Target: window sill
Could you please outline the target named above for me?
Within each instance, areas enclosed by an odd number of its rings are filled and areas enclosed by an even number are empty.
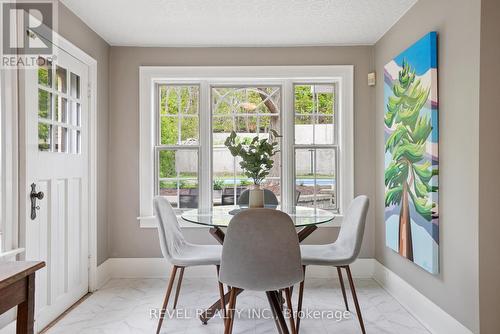
[[[140,228],[157,228],[157,222],[155,216],[148,216],[146,217],[137,217],[139,224]],[[318,225],[318,227],[323,228],[336,228],[341,227],[343,219],[343,215],[335,215],[335,219],[330,222]],[[181,228],[208,228],[208,226],[198,225],[199,224],[190,223],[182,219],[180,215],[176,215]]]

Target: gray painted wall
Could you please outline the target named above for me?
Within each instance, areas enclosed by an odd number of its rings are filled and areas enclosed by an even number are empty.
[[[108,221],[110,225],[110,257],[157,257],[161,256],[156,229],[141,229],[136,218],[139,214],[139,82],[139,66],[144,65],[184,66],[249,65],[342,65],[353,64],[355,68],[354,110],[355,114],[355,193],[366,194],[374,201],[374,172],[373,163],[375,159],[373,98],[374,90],[366,85],[366,75],[372,68],[372,47],[318,47],[284,48],[152,48],[112,47],[110,58],[110,105],[108,167]],[[361,256],[366,257],[374,257],[374,216],[371,208]],[[185,228],[186,237],[193,242],[210,243],[215,242],[206,229],[200,228]],[[336,228],[322,228],[314,233],[307,241],[311,242],[322,243],[334,241],[338,232]]]
[[[419,0],[375,46],[375,60],[379,81],[376,91],[376,200],[375,258],[406,281],[474,332],[479,332],[478,297],[478,235],[479,101],[479,46],[480,24],[480,0]],[[440,251],[441,273],[434,277],[385,247],[383,162],[384,154],[383,120],[384,110],[382,77],[384,64],[426,33],[433,30],[438,31],[439,37],[440,157]]]
[[[97,176],[97,257],[98,264],[100,264],[108,258],[108,235],[107,212],[107,190],[106,186],[107,172],[108,128],[109,104],[108,105],[109,65],[109,60],[110,46],[98,35],[93,31],[66,7],[59,1],[58,14],[58,31],[62,36],[70,41],[95,59],[97,60],[97,93],[98,97],[97,106],[97,153],[98,157]]]
[[[500,163],[500,132],[498,128],[500,121],[499,107],[500,103],[500,96],[498,92],[498,79],[500,75],[500,2],[496,0],[482,0],[481,36],[480,109],[479,140],[479,217],[480,221],[479,228],[479,258],[480,328],[482,334],[495,334],[500,332],[500,290],[498,286],[500,279],[500,224],[498,216],[498,210],[500,182],[500,176],[498,172]]]

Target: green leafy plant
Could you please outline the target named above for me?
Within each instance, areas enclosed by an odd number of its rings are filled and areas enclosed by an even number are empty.
[[[413,254],[410,212],[410,198],[417,213],[429,222],[432,218],[432,209],[435,203],[429,203],[429,193],[437,191],[431,184],[431,178],[439,173],[437,169],[432,169],[431,163],[424,160],[426,141],[432,130],[431,119],[427,116],[419,114],[428,99],[430,89],[421,86],[420,80],[416,80],[415,72],[408,63],[404,62],[397,81],[393,85],[393,95],[389,97],[384,121],[387,127],[394,129],[386,142],[385,151],[391,153],[392,160],[385,170],[385,183],[386,187],[385,206],[400,205],[399,232],[399,253],[413,261]]]
[[[239,156],[242,160],[240,166],[247,177],[252,179],[255,185],[260,185],[261,183],[270,172],[274,164],[273,156],[279,152],[276,138],[282,137],[274,130],[270,130],[270,134],[269,138],[260,139],[256,135],[249,144],[243,144],[237,137],[236,132],[232,131],[225,141],[225,145],[234,157]]]
[[[196,189],[198,187],[197,183],[189,182],[191,181],[181,179],[180,181],[179,179],[179,189]]]
[[[248,186],[252,184],[252,182],[248,180],[244,179],[240,181],[240,185],[243,186]]]
[[[213,190],[222,190],[224,185],[224,180],[222,179],[217,179],[213,181]]]

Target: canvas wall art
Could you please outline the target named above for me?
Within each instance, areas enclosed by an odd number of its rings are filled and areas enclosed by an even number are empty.
[[[386,242],[387,246],[434,275],[439,272],[439,226],[438,203],[438,141],[439,135],[438,120],[437,33],[432,31],[388,63],[384,69],[385,113],[384,117],[385,143],[385,208]]]

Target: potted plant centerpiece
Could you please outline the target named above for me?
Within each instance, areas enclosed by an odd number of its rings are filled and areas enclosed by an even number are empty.
[[[245,175],[253,180],[254,186],[250,189],[249,200],[249,207],[253,208],[260,207],[264,207],[264,191],[260,186],[262,182],[269,173],[274,164],[273,156],[279,152],[277,138],[281,137],[276,131],[271,129],[270,131],[269,138],[260,139],[256,135],[248,145],[244,145],[233,130],[225,141],[225,147],[226,145],[234,157],[238,156],[243,160],[239,163]]]

